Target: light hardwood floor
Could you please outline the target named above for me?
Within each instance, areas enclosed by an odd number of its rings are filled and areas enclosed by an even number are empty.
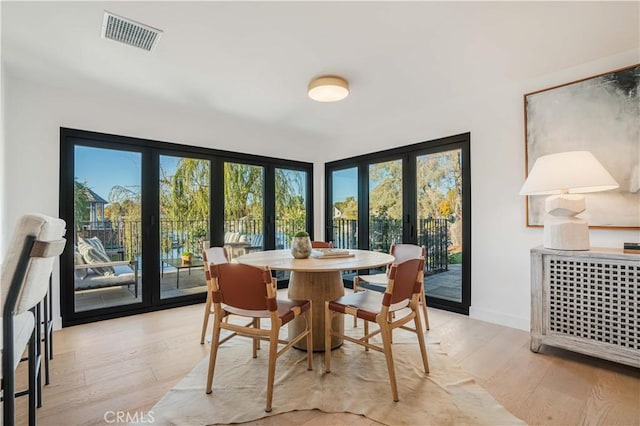
[[[104,415],[109,411],[147,412],[172,386],[184,376],[207,354],[209,345],[199,345],[199,338],[203,304],[67,328],[55,333],[55,357],[52,363],[51,384],[43,389],[44,406],[37,411],[40,425],[68,425],[105,424]],[[468,372],[492,395],[512,413],[530,424],[570,425],[577,424],[640,425],[640,370],[552,348],[544,348],[540,355],[529,352],[529,333],[471,319],[460,315],[430,308],[431,336],[440,339],[443,349]],[[375,423],[363,417],[349,414],[327,414],[317,411],[302,411],[284,414],[252,423],[263,425],[366,425]],[[20,398],[18,406],[21,416],[18,423],[25,424],[26,398]]]

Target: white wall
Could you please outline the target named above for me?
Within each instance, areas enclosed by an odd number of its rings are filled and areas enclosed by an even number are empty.
[[[4,195],[5,191],[5,176],[7,169],[5,166],[5,128],[5,97],[0,95],[0,165],[2,166],[0,169],[0,224],[4,223],[4,212],[6,208],[7,199]],[[5,93],[5,74],[3,68],[0,68],[0,93]],[[2,231],[0,228],[0,253],[4,253],[4,238],[2,238]],[[1,256],[0,259],[4,259]]]
[[[4,223],[4,215],[6,199],[4,195],[5,185],[5,179],[6,167],[4,167],[5,161],[5,106],[5,97],[1,95],[5,92],[5,75],[4,66],[3,62],[0,66],[0,167],[0,193],[0,224]],[[0,227],[0,265],[3,258],[1,257],[4,252],[4,248],[2,234],[2,230]],[[0,30],[0,58],[2,53],[2,33]],[[2,21],[2,7],[0,7],[0,24]]]
[[[315,232],[317,238],[324,237],[324,162],[465,132],[471,132],[472,219],[472,317],[524,329],[529,327],[529,249],[542,243],[542,229],[526,229],[524,199],[517,195],[524,178],[523,94],[640,62],[639,51],[631,51],[526,81],[507,81],[499,87],[481,87],[461,99],[453,99],[443,102],[427,99],[423,108],[410,114],[390,114],[387,123],[372,123],[367,129],[359,129],[337,141],[322,141],[313,136],[245,122],[234,117],[221,115],[214,117],[193,111],[118,97],[100,99],[22,80],[19,76],[7,74],[4,88],[6,137],[3,173],[6,177],[0,208],[0,246],[8,239],[10,231],[21,214],[32,211],[58,215],[59,165],[59,127],[67,127],[314,162]],[[624,241],[640,241],[640,232],[593,230],[591,236],[593,246],[621,247]],[[309,150],[307,146],[321,146],[330,142],[333,149]],[[59,298],[57,284],[52,297],[57,307]]]
[[[640,62],[640,52],[634,50],[526,81],[506,81],[500,87],[479,87],[463,99],[452,99],[444,103],[426,99],[424,108],[404,117],[396,117],[394,123],[372,123],[371,127],[338,142],[331,159],[338,159],[360,154],[467,132],[471,133],[472,251],[472,270],[471,274],[472,298],[470,317],[528,330],[530,310],[529,249],[543,243],[542,229],[525,227],[525,201],[518,193],[525,177],[524,113],[523,94],[606,72]],[[640,241],[640,232],[626,230],[591,230],[591,246],[622,247],[624,241]]]
[[[22,214],[36,212],[59,216],[59,143],[60,127],[73,128],[240,152],[312,162],[316,157],[298,141],[317,142],[313,136],[244,121],[232,116],[220,114],[214,117],[197,111],[129,99],[125,97],[97,98],[26,81],[10,72],[5,72],[6,81],[3,94],[6,110],[5,124],[6,144],[2,172],[6,177],[1,203],[0,216],[5,218],[0,223],[0,240],[6,248],[2,252],[2,261],[13,228]],[[59,268],[55,267],[53,296],[55,317],[59,326]],[[321,192],[322,188],[316,187],[315,192]],[[317,176],[314,182],[321,182]]]

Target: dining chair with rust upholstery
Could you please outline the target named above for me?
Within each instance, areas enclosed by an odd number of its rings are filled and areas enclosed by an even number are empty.
[[[204,312],[204,316],[201,334],[201,339],[200,343],[204,345],[206,332],[210,316],[213,314],[211,298],[211,293],[212,287],[210,273],[208,265],[210,263],[221,264],[230,262],[230,254],[226,247],[211,247],[203,250],[202,255],[203,260],[205,277],[207,286],[207,294]]]
[[[411,244],[392,244],[390,248],[390,254],[395,257],[394,263],[401,263],[409,259],[415,259],[426,256],[426,251],[425,246],[419,246]],[[385,287],[388,281],[389,267],[385,273],[355,276],[353,282],[353,292],[362,291],[361,283],[371,284],[375,287]],[[426,330],[430,330],[426,301],[426,295],[424,289],[424,275],[421,279],[422,285],[422,292],[420,293],[419,302],[422,308]],[[357,326],[357,319],[354,317],[354,327]]]
[[[333,244],[331,241],[327,242],[323,241],[311,241],[312,250],[314,248],[333,248]]]
[[[304,300],[276,299],[276,290],[272,282],[271,270],[243,264],[226,263],[209,265],[212,287],[212,301],[214,308],[214,323],[206,389],[207,394],[211,394],[216,360],[220,345],[235,335],[253,338],[253,357],[257,358],[257,339],[269,341],[269,354],[267,378],[267,396],[265,412],[271,412],[272,405],[276,360],[296,343],[305,338],[308,347],[312,347],[312,310],[310,301]],[[288,340],[281,340],[279,334],[282,327],[300,315],[305,319],[306,327],[296,336]],[[270,329],[265,329],[248,325],[244,326],[223,320],[230,315],[254,319],[264,318],[270,320]],[[308,370],[312,370],[312,351],[307,351]],[[230,330],[233,334],[220,340],[221,330]],[[279,351],[279,344],[285,345]]]
[[[64,237],[66,224],[63,220],[39,214],[28,214],[21,217],[15,229],[3,263],[0,282],[2,287],[2,330],[3,334],[2,361],[3,425],[15,425],[15,396],[28,395],[28,425],[36,425],[36,407],[40,401],[40,325],[38,319],[39,303],[43,300],[49,289],[49,282],[55,260],[62,252],[66,243]],[[16,393],[15,370],[26,347],[28,350],[28,387],[26,391]]]
[[[413,332],[417,335],[425,373],[429,373],[428,359],[421,322],[419,318],[418,307],[419,294],[422,290],[421,276],[424,268],[424,258],[410,259],[400,263],[395,263],[390,267],[387,286],[384,293],[366,290],[343,296],[335,300],[325,302],[325,373],[331,373],[331,336],[340,336],[345,340],[384,353],[394,402],[399,400],[392,350],[391,336],[393,329],[400,328]],[[365,321],[364,335],[360,340],[332,330],[331,324],[334,316],[348,314]],[[382,346],[370,343],[370,339],[377,334],[381,334]],[[378,324],[379,328],[369,334],[368,322],[374,322]],[[415,328],[410,328],[406,324],[413,320]],[[396,317],[392,318],[391,313],[396,313]]]

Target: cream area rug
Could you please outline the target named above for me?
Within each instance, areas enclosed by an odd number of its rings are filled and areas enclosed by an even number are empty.
[[[427,339],[430,374],[424,373],[415,334],[400,330],[394,330],[393,352],[399,391],[399,402],[393,402],[384,354],[374,351],[365,352],[361,346],[346,342],[339,348],[332,351],[332,371],[328,375],[324,371],[324,353],[314,353],[313,372],[306,369],[306,352],[292,348],[277,360],[272,413],[265,413],[267,366],[267,342],[263,343],[256,359],[251,358],[251,340],[237,336],[219,347],[212,394],[206,395],[204,391],[208,365],[208,356],[203,360],[152,408],[155,424],[178,425],[199,425],[241,423],[296,410],[317,409],[327,413],[344,412],[358,414],[387,425],[514,425],[525,424],[510,413],[474,382],[473,378],[450,360],[440,349],[440,345]],[[351,331],[355,334],[363,332],[361,326]]]

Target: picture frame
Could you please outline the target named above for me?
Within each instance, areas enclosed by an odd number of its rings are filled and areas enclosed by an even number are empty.
[[[584,150],[591,151],[620,186],[614,190],[585,194],[587,210],[578,216],[587,219],[590,228],[603,229],[640,229],[640,63],[627,67],[564,84],[524,94],[525,134],[525,171],[527,176],[538,157],[559,152]],[[544,219],[544,201],[547,195],[526,196],[526,227],[542,227]]]

